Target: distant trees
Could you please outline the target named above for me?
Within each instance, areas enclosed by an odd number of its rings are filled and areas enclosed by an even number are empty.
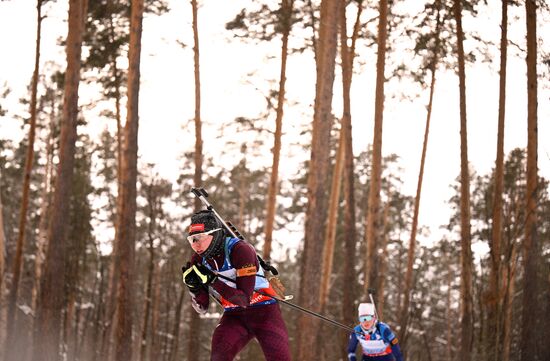
[[[444,20],[442,13],[442,6],[441,1],[437,1],[430,8],[425,21],[430,22],[432,16],[435,17],[435,28],[426,35],[417,45],[414,51],[419,52],[425,49],[428,53],[425,60],[428,65],[428,70],[430,74],[429,96],[421,157],[415,199],[414,210],[411,228],[407,259],[407,264],[403,295],[403,303],[400,310],[400,340],[403,347],[406,345],[406,337],[409,314],[410,295],[413,287],[413,267],[415,260],[416,239],[418,228],[418,221],[420,210],[420,203],[428,143],[436,80],[436,73],[439,65],[441,53],[441,30]]]
[[[202,205],[188,194],[189,186],[205,186],[225,218],[236,224],[249,241],[273,258],[289,294],[298,295],[296,303],[352,326],[356,321],[356,304],[364,299],[359,290],[369,287],[377,288],[377,307],[382,319],[398,332],[408,359],[420,361],[469,359],[515,361],[548,359],[550,330],[550,301],[549,277],[550,201],[548,181],[537,170],[537,80],[538,45],[536,31],[537,2],[526,0],[527,149],[504,150],[508,13],[517,2],[502,0],[497,148],[495,166],[488,174],[478,174],[469,162],[466,116],[466,63],[475,64],[479,39],[469,26],[483,21],[478,1],[430,0],[416,16],[399,16],[411,2],[379,4],[377,10],[364,2],[282,0],[279,4],[251,2],[226,26],[239,39],[274,45],[278,71],[265,96],[267,107],[257,118],[238,117],[221,125],[215,142],[224,146],[203,148],[203,134],[211,124],[202,117],[198,11],[207,4],[192,0],[194,77],[194,124],[185,123],[184,132],[195,135],[194,145],[186,147],[180,159],[179,190],[160,175],[155,166],[138,160],[138,107],[141,22],[144,14],[165,14],[165,3],[155,0],[125,2],[110,0],[91,2],[70,0],[67,45],[67,71],[49,62],[35,72],[22,103],[32,116],[20,116],[5,107],[5,93],[0,94],[0,115],[22,124],[22,140],[0,139],[0,292],[4,297],[0,313],[0,348],[6,360],[200,360],[208,353],[210,333],[217,323],[217,305],[211,304],[212,313],[201,319],[188,306],[187,289],[181,284],[180,268],[191,253],[185,239],[188,216]],[[461,168],[448,206],[452,213],[446,228],[435,232],[419,225],[422,182],[433,106],[439,98],[434,85],[448,69],[458,70],[461,141]],[[381,146],[385,96],[392,96],[391,83],[411,81],[414,87],[399,87],[399,93],[413,89],[415,97],[426,92],[427,108],[422,151],[416,197],[404,194],[400,157],[383,154]],[[316,98],[303,104],[308,122],[293,116],[287,129],[300,137],[290,147],[311,156],[283,178],[279,170],[289,153],[283,145],[283,118],[293,114],[296,99],[288,100],[294,56],[316,58]],[[342,359],[348,333],[321,327],[317,320],[281,305],[297,358],[311,358],[314,347],[324,360]],[[358,140],[351,123],[354,98],[357,72],[373,62],[378,47],[375,90],[374,143],[354,156],[352,143]],[[387,77],[399,53],[392,50],[403,40],[407,45],[406,61]],[[92,90],[94,112],[77,104],[81,87]],[[261,350],[253,343],[240,354],[241,360],[258,360]],[[265,79],[257,73],[246,80],[261,89]],[[333,80],[341,80],[343,95],[333,98]],[[341,115],[340,127],[334,127],[333,103]],[[306,237],[297,249],[287,243]],[[397,33],[404,35],[397,40],[384,36]],[[339,60],[342,72],[334,72]]]
[[[272,248],[273,232],[275,227],[277,204],[277,196],[279,192],[279,166],[281,158],[283,119],[286,100],[287,60],[292,49],[289,49],[289,40],[291,31],[294,24],[299,21],[295,4],[295,0],[282,0],[279,7],[272,9],[268,4],[261,4],[258,10],[254,11],[244,9],[231,21],[226,24],[227,29],[249,41],[271,41],[275,37],[281,36],[280,59],[280,69],[277,90],[271,90],[268,99],[269,107],[273,107],[275,111],[275,125],[273,133],[272,162],[271,173],[269,181],[268,197],[266,203],[265,227],[264,231],[265,237],[263,248],[263,257],[269,260]],[[272,96],[276,100],[276,104],[272,106],[271,101]]]

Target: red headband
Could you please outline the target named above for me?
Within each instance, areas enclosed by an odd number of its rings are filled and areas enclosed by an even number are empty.
[[[205,225],[203,224],[191,224],[189,228],[189,233],[199,232],[203,232],[205,229]]]

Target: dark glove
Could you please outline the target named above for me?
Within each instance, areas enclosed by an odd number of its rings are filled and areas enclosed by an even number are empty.
[[[192,267],[190,262],[188,262],[185,267],[184,265],[182,268],[183,276],[183,282],[189,289],[192,293],[196,293],[200,290],[201,282],[198,275],[195,272],[193,267]]]
[[[193,266],[195,273],[198,277],[199,278],[202,285],[206,286],[210,284],[216,280],[217,276],[213,271],[204,265],[203,264],[199,264]]]

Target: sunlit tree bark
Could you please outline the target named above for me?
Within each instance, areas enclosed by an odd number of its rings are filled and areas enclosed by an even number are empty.
[[[537,221],[538,166],[537,161],[538,156],[537,149],[538,145],[537,116],[537,36],[536,32],[537,22],[537,7],[536,0],[526,0],[527,50],[526,62],[527,68],[527,163],[526,174],[527,178],[526,193],[526,210],[525,233],[523,244],[523,301],[522,322],[520,346],[521,352],[521,361],[536,360],[538,352],[536,330],[539,306],[537,299],[538,286],[537,279],[538,242]]]
[[[147,270],[146,292],[144,298],[142,330],[141,336],[139,361],[144,361],[147,348],[147,335],[149,331],[149,317],[151,310],[152,296],[153,278],[155,267],[154,233],[156,221],[156,210],[155,204],[156,202],[153,187],[154,189],[154,180],[149,184],[145,185],[148,204],[148,218],[149,220],[147,236],[148,240],[148,246],[149,260]]]
[[[181,321],[183,305],[183,302],[186,291],[183,286],[180,291],[176,308],[175,318],[174,323],[174,327],[172,333],[174,337],[172,341],[171,356],[167,359],[170,361],[176,361],[177,356],[179,352],[179,338]]]
[[[506,91],[507,40],[508,4],[508,0],[502,0],[501,29],[500,54],[499,91],[498,127],[497,136],[497,146],[495,166],[495,185],[493,201],[492,228],[492,234],[490,246],[491,266],[489,284],[488,311],[488,325],[489,345],[488,354],[493,356],[494,361],[500,360],[500,344],[501,326],[499,322],[499,315],[501,311],[501,299],[500,295],[501,283],[500,273],[501,263],[502,214],[502,200],[504,173],[504,142]]]
[[[149,353],[149,360],[153,360],[158,357],[159,353],[158,331],[159,329],[159,317],[161,297],[160,296],[160,285],[161,267],[156,263],[153,272],[155,276],[153,281],[154,285],[154,291],[152,295],[153,299],[152,298],[151,325],[151,339]]]
[[[453,342],[452,331],[453,327],[452,318],[452,299],[451,295],[452,291],[452,287],[453,273],[451,269],[451,264],[450,260],[446,257],[447,266],[446,283],[447,281],[446,303],[446,341],[447,343],[445,348],[447,361],[453,361]]]
[[[122,186],[119,193],[120,211],[117,216],[118,238],[116,244],[119,249],[115,251],[119,265],[119,278],[117,296],[117,319],[115,335],[115,361],[131,360],[132,356],[132,341],[133,309],[134,305],[133,298],[133,276],[136,230],[136,196],[139,110],[141,43],[144,0],[132,0],[131,6],[129,57],[127,118],[124,130],[121,181]]]
[[[385,283],[386,279],[384,276],[386,272],[388,261],[388,248],[387,250],[389,227],[390,224],[389,219],[389,214],[391,203],[391,194],[388,194],[388,201],[384,206],[382,222],[382,229],[383,231],[379,248],[382,250],[381,256],[379,260],[379,266],[378,271],[382,276],[378,278],[378,285],[376,290],[378,297],[378,301],[376,305],[376,310],[379,318],[384,320],[385,298],[384,296],[385,292]]]
[[[34,159],[34,148],[36,129],[37,107],[37,94],[39,71],[42,21],[42,0],[37,0],[36,8],[37,10],[37,26],[36,31],[34,68],[31,87],[30,114],[29,125],[28,142],[22,184],[22,196],[19,217],[19,228],[16,246],[15,256],[13,262],[12,281],[8,298],[7,329],[6,333],[7,337],[7,345],[12,345],[8,350],[13,350],[19,348],[12,346],[18,343],[19,336],[17,328],[17,313],[16,305],[18,294],[22,263],[22,257],[26,234],[27,220],[31,175]]]
[[[281,147],[282,137],[282,123],[284,111],[286,76],[286,68],[288,53],[288,40],[292,24],[292,13],[294,0],[282,0],[281,7],[281,22],[282,28],[281,61],[278,96],[275,125],[274,143],[273,150],[273,159],[268,192],[265,231],[265,240],[263,250],[263,255],[266,259],[270,258],[272,240],[272,236],[275,218],[276,202],[276,196],[278,192],[278,177]]]
[[[369,299],[367,289],[371,287],[375,284],[376,275],[374,268],[376,253],[375,245],[380,232],[380,202],[381,180],[382,146],[383,115],[384,109],[385,58],[386,52],[387,30],[387,22],[388,0],[380,0],[379,5],[379,15],[376,72],[377,70],[376,83],[373,146],[370,184],[368,198],[366,224],[365,240],[367,245],[367,250],[364,274],[365,279],[364,290],[365,299]]]
[[[341,0],[323,0],[321,6],[321,14],[319,35],[316,93],[314,111],[311,157],[308,178],[308,201],[306,213],[305,237],[300,284],[300,302],[304,307],[319,312],[319,303],[311,295],[317,293],[321,275],[319,271],[323,267],[322,260],[318,255],[322,254],[325,241],[325,229],[328,187],[328,179],[330,162],[329,155],[330,133],[333,121],[332,104],[337,34],[337,16]],[[298,336],[297,343],[297,359],[307,359],[315,347],[318,322],[306,314],[299,316],[298,326],[301,331]]]
[[[458,69],[459,79],[460,107],[461,170],[460,177],[460,213],[461,235],[461,336],[460,361],[470,361],[473,348],[473,315],[472,274],[471,235],[470,214],[470,183],[468,158],[467,135],[466,93],[465,58],[463,45],[464,37],[462,26],[462,8],[460,0],[455,0],[454,5],[454,13],[457,26]]]
[[[54,170],[53,159],[53,141],[54,124],[57,114],[54,100],[52,99],[51,105],[52,112],[50,115],[50,120],[49,131],[46,148],[46,162],[41,200],[40,217],[35,257],[34,274],[34,282],[31,299],[31,307],[36,313],[43,263],[45,258],[47,243],[48,221],[50,210],[52,187],[52,182]]]
[[[194,187],[202,187],[203,142],[202,137],[201,104],[200,64],[199,32],[198,34],[198,9],[196,0],[191,0],[193,20],[193,28],[194,46],[193,50],[194,56],[194,73],[195,95],[195,116],[194,120],[195,130],[195,143],[194,160],[195,164],[194,177]],[[200,333],[202,326],[199,316],[192,308],[189,303],[190,319],[189,326],[193,331],[188,335],[187,350],[187,359],[190,361],[197,361],[201,360]],[[201,201],[196,197],[194,207],[196,212],[201,208]]]
[[[518,261],[517,256],[517,247],[512,244],[511,255],[509,261],[506,266],[507,270],[505,281],[505,290],[503,306],[504,318],[503,324],[502,361],[510,361],[510,355],[512,339],[513,317],[514,317],[513,310],[513,300],[515,291],[516,273],[517,265]]]
[[[4,294],[3,293],[3,281],[5,269],[5,258],[4,251],[6,242],[4,228],[2,198],[0,193],[0,295]],[[4,338],[2,336],[4,335],[3,331],[0,331],[0,342],[2,342]],[[0,313],[0,320],[4,321],[3,315]],[[0,183],[2,180],[1,173],[0,175]],[[0,352],[0,357],[4,356]]]
[[[101,354],[103,358],[109,360],[112,344],[111,339],[113,331],[113,321],[115,317],[116,307],[116,295],[118,287],[119,274],[118,269],[117,255],[114,252],[119,248],[114,244],[111,256],[111,264],[109,270],[109,282],[107,291],[106,308],[103,333],[102,337]],[[122,151],[123,139],[124,134],[122,125],[121,102],[122,72],[118,69],[117,60],[118,53],[110,54],[111,71],[113,82],[115,106],[116,136],[117,184],[117,194],[121,193]],[[116,38],[114,21],[115,5],[116,0],[107,0],[106,6],[106,10],[108,14],[108,21],[107,25],[108,29],[109,42],[114,45]],[[118,220],[117,214],[121,211],[120,197],[117,197],[115,216]],[[119,240],[118,233],[119,226],[115,222],[115,230],[114,243]]]
[[[345,149],[343,178],[344,220],[343,232],[345,253],[343,276],[343,297],[342,308],[343,320],[350,325],[355,319],[356,314],[354,305],[356,300],[355,287],[349,287],[356,283],[356,276],[355,265],[356,253],[355,249],[357,240],[356,231],[355,197],[354,180],[354,161],[350,95],[353,71],[353,61],[355,57],[355,47],[361,25],[360,18],[363,11],[363,6],[358,6],[355,22],[351,38],[351,46],[347,44],[348,39],[346,22],[347,22],[345,1],[342,0],[339,17],[340,31],[340,44],[342,67],[343,102],[342,131],[345,137],[344,145]],[[349,335],[342,334],[340,343],[345,344]],[[343,358],[347,357],[347,350],[342,348]]]
[[[336,227],[338,212],[338,208],[340,196],[341,180],[343,169],[343,165],[345,154],[345,130],[342,128],[340,132],[335,163],[332,175],[332,180],[330,193],[326,231],[326,240],[323,251],[323,266],[321,280],[321,285],[319,291],[320,310],[324,312],[326,303],[328,302],[329,286],[330,278],[332,273],[334,252],[336,233]]]
[[[69,207],[69,198],[71,193],[75,153],[75,149],[78,108],[78,90],[80,78],[80,68],[82,37],[85,11],[87,2],[80,0],[71,0],[69,4],[69,12],[68,33],[66,45],[67,65],[65,76],[64,101],[63,106],[59,158],[51,218],[48,230],[48,248],[40,290],[40,299],[35,327],[34,340],[33,361],[44,361],[57,360],[59,356],[59,348],[62,311],[65,300],[64,296],[66,239],[68,230],[67,223]]]

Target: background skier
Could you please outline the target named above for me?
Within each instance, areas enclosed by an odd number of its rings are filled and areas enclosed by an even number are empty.
[[[361,303],[358,308],[359,324],[354,328],[354,332],[350,336],[348,347],[348,357],[349,361],[356,361],[356,348],[359,343],[362,349],[362,361],[403,361],[402,354],[396,337],[388,325],[377,320],[374,304],[370,303]]]

